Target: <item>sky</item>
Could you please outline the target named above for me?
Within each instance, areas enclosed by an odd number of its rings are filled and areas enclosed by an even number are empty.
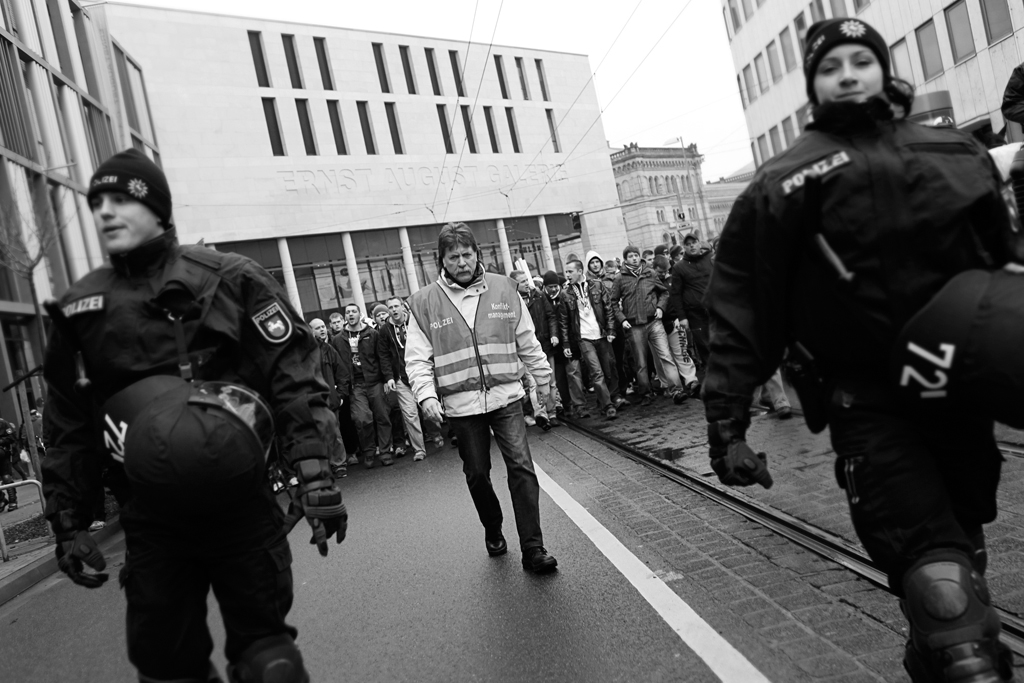
[[[129,3],[459,40],[494,44],[588,54],[599,100],[606,139],[616,148],[635,141],[642,146],[665,146],[680,135],[686,145],[696,142],[704,158],[704,178],[711,181],[730,174],[753,160],[719,0],[625,0],[621,2],[582,0],[380,0],[376,2],[341,2],[326,0],[124,0]],[[482,65],[465,64],[468,83]]]

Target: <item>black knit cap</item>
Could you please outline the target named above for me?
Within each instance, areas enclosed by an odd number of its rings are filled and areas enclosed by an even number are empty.
[[[547,271],[543,277],[543,283],[545,286],[550,285],[560,285],[560,279],[557,273],[553,271]]]
[[[150,208],[161,220],[165,229],[171,226],[172,203],[170,189],[165,175],[161,169],[143,153],[135,149],[131,148],[110,157],[98,167],[91,180],[87,196],[89,200],[102,191],[116,191],[124,193]]]
[[[812,103],[818,104],[813,85],[815,73],[819,63],[828,52],[837,45],[851,42],[865,45],[873,51],[881,64],[886,82],[891,78],[891,66],[888,48],[885,40],[878,31],[868,24],[858,19],[844,18],[837,18],[817,22],[811,25],[807,32],[805,40],[806,52],[804,67],[807,95]]]

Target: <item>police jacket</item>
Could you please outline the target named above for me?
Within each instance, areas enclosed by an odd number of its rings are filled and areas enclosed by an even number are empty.
[[[631,325],[644,324],[655,319],[655,312],[659,307],[664,312],[667,305],[668,291],[654,271],[641,264],[635,271],[625,265],[613,285],[609,296],[615,315],[619,322],[628,321]]]
[[[532,288],[524,300],[534,324],[536,335],[545,354],[549,356],[552,352],[551,336],[560,336],[557,316],[549,298],[541,292]]]
[[[703,252],[697,256],[684,255],[671,269],[670,284],[670,297],[674,313],[681,319],[686,319],[688,311],[699,311],[703,310],[702,300],[706,292],[713,265],[713,261],[709,252]]]
[[[331,339],[331,343],[338,352],[349,374],[353,385],[358,380],[364,387],[383,382],[379,358],[380,344],[378,330],[362,322],[363,326],[359,332],[357,346],[360,361],[361,381],[357,379],[349,338],[349,331],[347,326]]]
[[[127,253],[111,256],[111,265],[96,269],[72,285],[60,302],[65,317],[60,325],[54,325],[45,355],[44,376],[49,388],[45,419],[51,439],[42,466],[47,518],[57,532],[87,528],[92,519],[91,510],[100,491],[100,472],[113,461],[103,453],[104,434],[99,409],[109,397],[140,380],[153,375],[178,375],[179,354],[170,314],[181,317],[187,350],[195,379],[233,382],[254,389],[266,400],[274,415],[280,452],[285,461],[328,456],[328,446],[338,439],[337,422],[328,405],[328,388],[320,372],[320,356],[311,330],[301,321],[276,280],[249,258],[194,246],[179,246],[173,229]],[[75,352],[81,352],[92,390],[85,392],[76,390]]]
[[[345,374],[348,370],[344,366],[338,353],[328,341],[317,340],[317,344],[321,354],[321,373],[329,388],[329,407],[333,410],[337,410],[340,406],[340,400],[348,399],[350,378]]]
[[[381,370],[384,381],[393,380],[409,385],[405,364],[405,348],[407,341],[407,330],[401,330],[389,319],[378,331],[380,345],[378,354],[380,362]]]
[[[967,133],[894,120],[886,103],[876,100],[863,104],[846,103],[817,107],[814,123],[791,147],[762,166],[746,190],[737,199],[723,230],[705,302],[711,322],[710,359],[703,390],[708,421],[731,418],[746,422],[753,389],[775,373],[787,345],[799,341],[815,358],[819,373],[827,379],[854,376],[885,380],[889,354],[900,329],[953,275],[972,268],[995,268],[1020,257],[1020,245],[1001,195],[999,175],[985,149]],[[854,279],[846,284],[813,235],[820,234]]]

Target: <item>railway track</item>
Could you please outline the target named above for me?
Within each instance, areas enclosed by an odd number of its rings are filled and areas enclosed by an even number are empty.
[[[885,574],[876,568],[862,548],[784,512],[736,494],[733,490],[703,476],[667,466],[664,462],[627,443],[580,424],[565,421],[568,426],[618,451],[627,457],[692,491],[707,498],[784,537],[825,559],[841,566],[889,592]],[[1003,626],[1002,641],[1019,656],[1024,657],[1024,618],[997,607]],[[1000,443],[999,448],[1005,455],[1024,458],[1024,451],[1018,446]]]

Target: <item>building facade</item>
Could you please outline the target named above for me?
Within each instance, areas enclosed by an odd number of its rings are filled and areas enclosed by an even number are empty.
[[[694,143],[686,147],[642,147],[632,144],[611,153],[617,193],[629,243],[644,249],[661,244],[680,245],[684,233],[695,231],[707,240],[719,234],[704,184],[701,167],[703,159]],[[617,256],[626,243],[622,242],[613,252]]]
[[[42,358],[42,319],[33,303],[60,296],[74,280],[103,263],[104,258],[85,198],[86,186],[95,168],[116,150],[134,146],[160,161],[141,70],[132,56],[109,33],[101,17],[76,0],[0,0],[0,341],[0,385],[5,386],[37,367]],[[0,413],[11,422],[22,420],[12,391],[0,393]],[[38,376],[27,383],[30,403],[42,395]]]
[[[621,217],[609,212],[587,214],[588,209],[614,204],[615,189],[588,58],[582,55],[108,3],[95,7],[145,69],[164,164],[174,197],[175,220],[183,242],[199,242],[252,257],[277,276],[306,318],[326,315],[353,301],[361,306],[394,295],[407,296],[437,277],[436,239],[441,226],[453,220],[469,223],[480,242],[484,264],[491,272],[510,272],[516,259],[525,259],[534,271],[561,270],[569,255],[621,244],[626,239]]]
[[[913,84],[918,94],[948,91],[957,125],[980,134],[1004,129],[1005,122],[1000,111],[1002,95],[1011,72],[1024,57],[1024,0],[797,0],[722,0],[722,7],[755,161],[760,164],[789,146],[806,124],[807,100],[803,70],[803,37],[811,24],[824,18],[856,17],[874,26],[888,41],[894,75]],[[1021,140],[1019,126],[1012,124],[1007,138]]]

